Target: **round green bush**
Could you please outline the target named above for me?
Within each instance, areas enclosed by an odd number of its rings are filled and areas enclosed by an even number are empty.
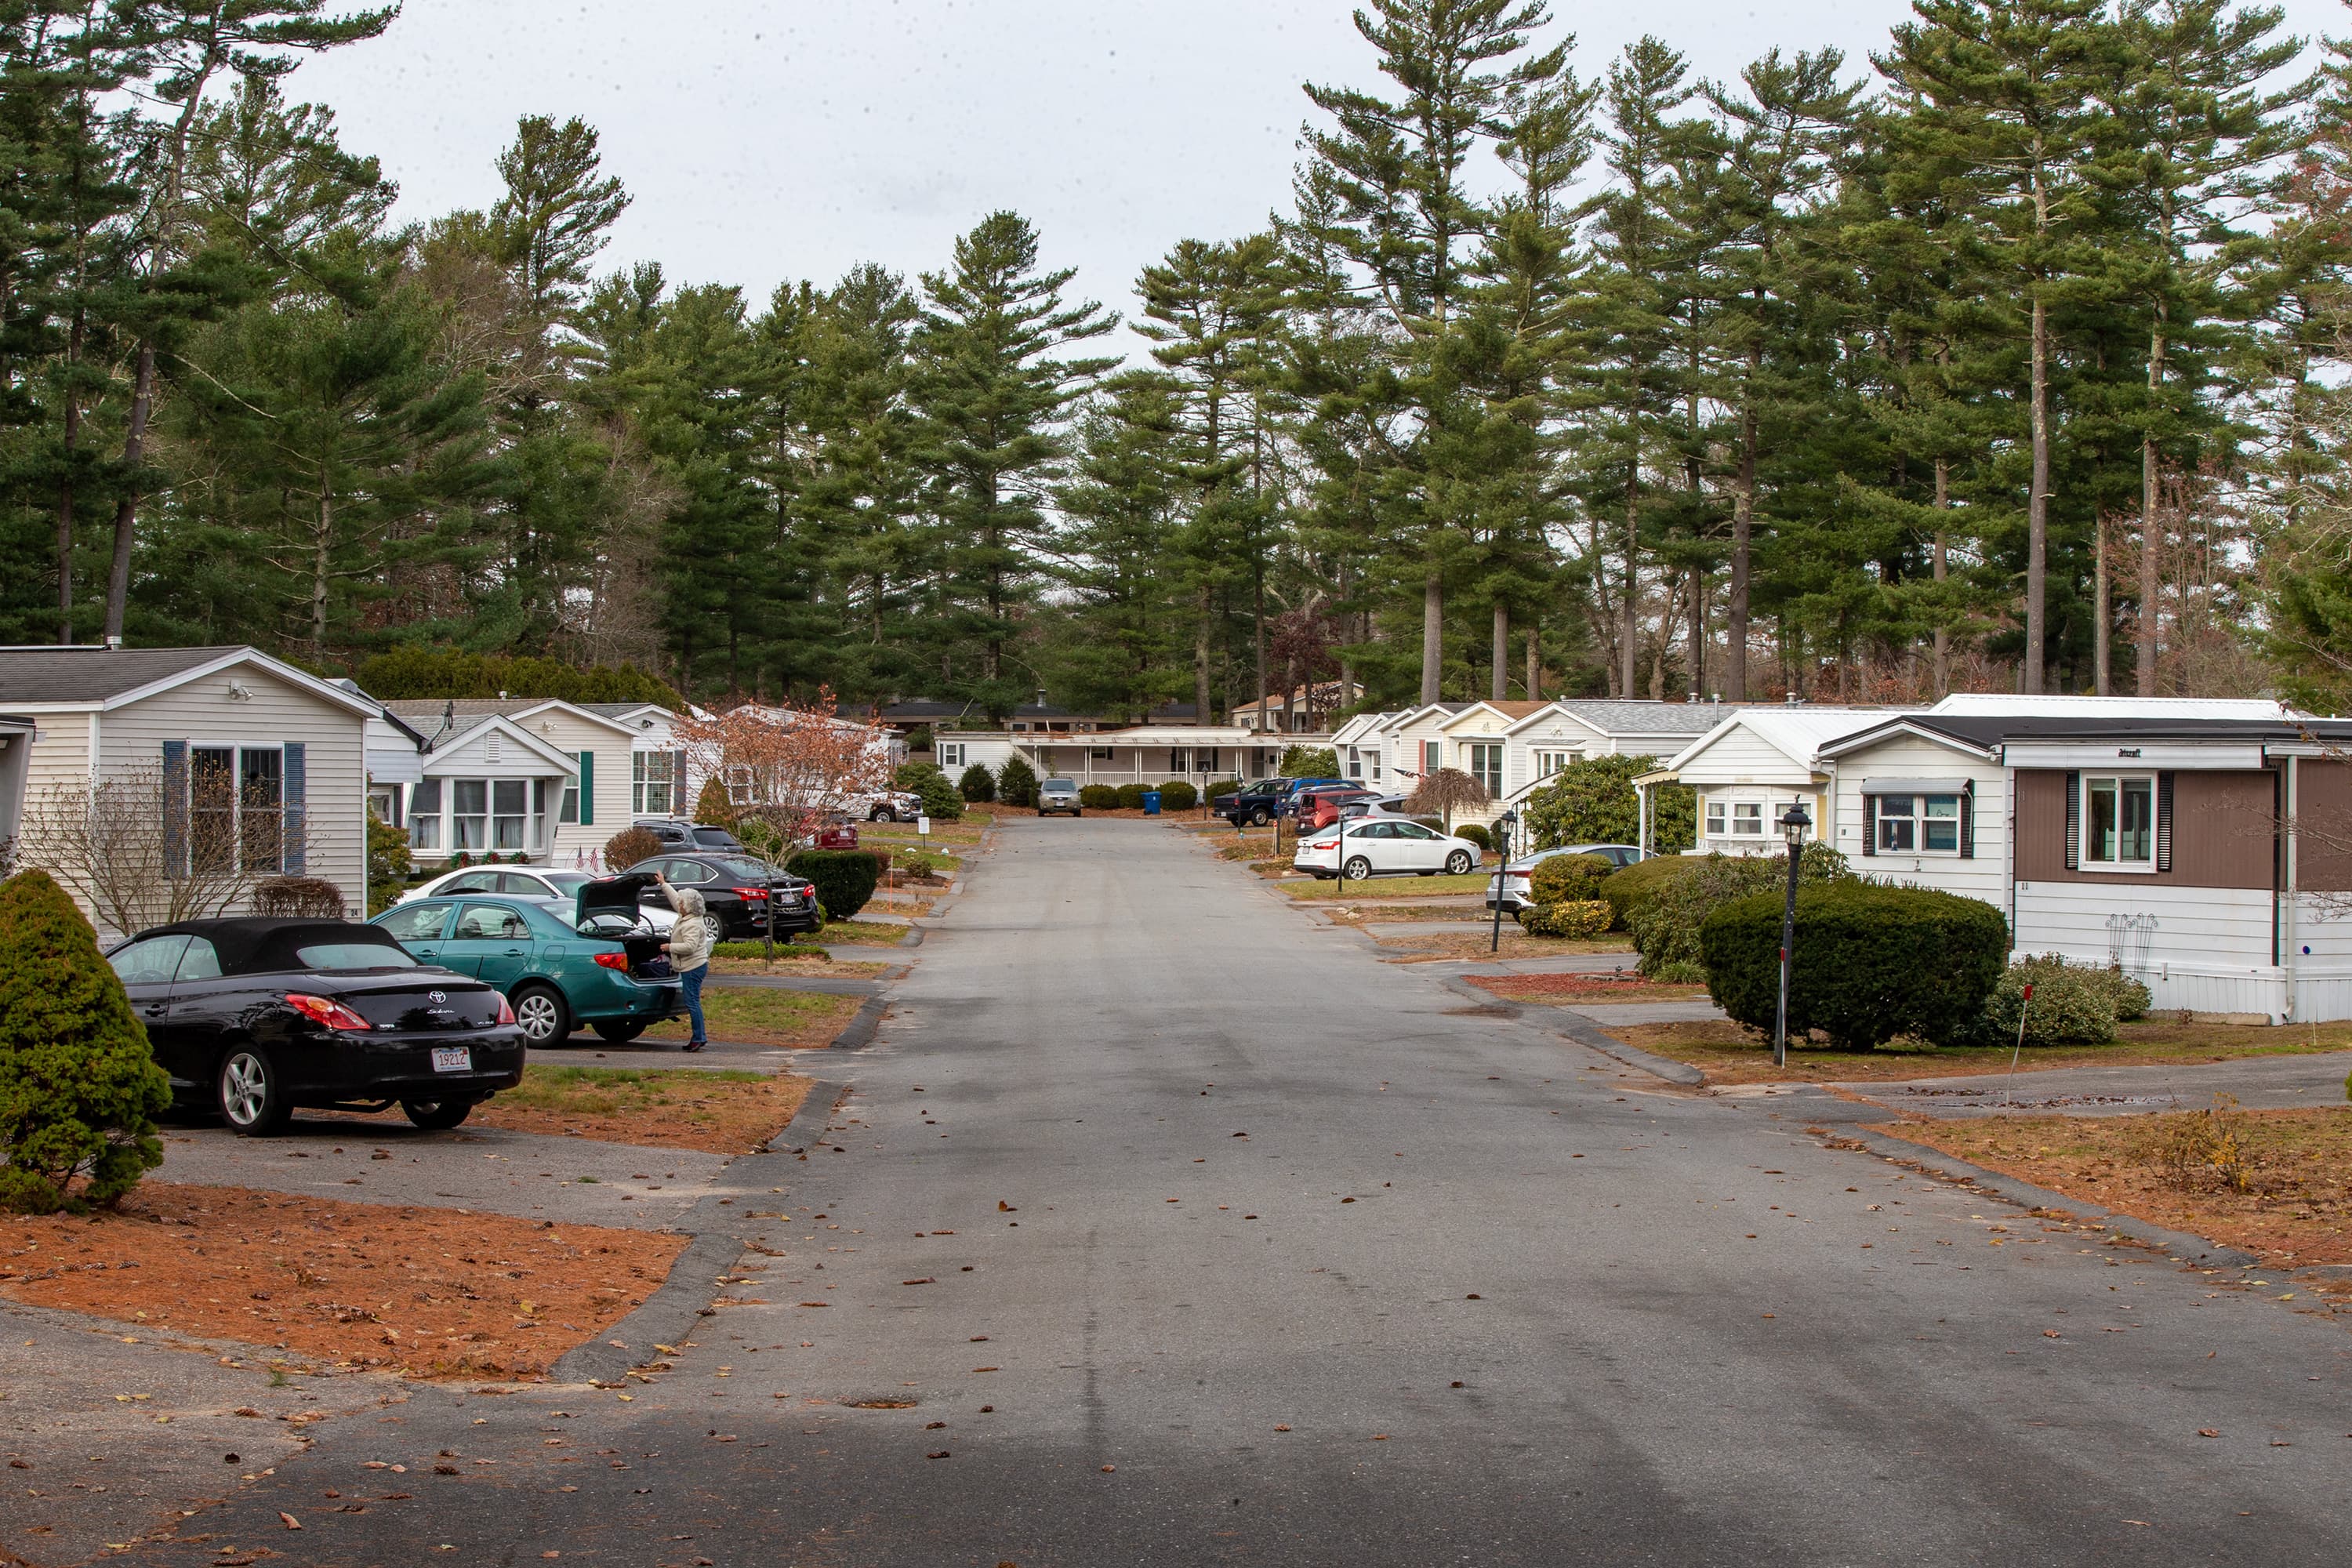
[[[1191,809],[1199,804],[1199,792],[1191,782],[1180,779],[1167,781],[1159,786],[1162,798],[1163,811],[1181,811]]]
[[[1101,784],[1090,784],[1080,787],[1079,803],[1083,810],[1116,810],[1120,804],[1118,790],[1112,786]]]
[[[1608,931],[1614,916],[1611,906],[1603,900],[1561,901],[1541,905],[1518,912],[1518,925],[1529,935],[1559,938],[1587,938],[1599,936]]]
[[[1492,843],[1488,830],[1482,825],[1471,823],[1457,826],[1454,831],[1454,836],[1473,843],[1482,851],[1491,850]]]
[[[1973,1033],[1972,1043],[1993,1046],[2019,1043],[2021,1016],[2024,1025],[2023,1045],[2110,1044],[2116,1038],[2116,1024],[2143,1016],[2149,1004],[2148,990],[2135,978],[2104,965],[2071,963],[2055,953],[2024,958],[2008,966],[1994,987]],[[2029,983],[2034,990],[2029,1005],[2022,992]]]
[[[1589,901],[1601,899],[1601,885],[1617,870],[1604,857],[1587,855],[1554,855],[1538,862],[1530,873],[1530,895],[1538,905]],[[1612,904],[1612,923],[1616,917]]]
[[[1129,783],[1117,787],[1116,795],[1119,809],[1142,810],[1145,805],[1145,798],[1149,786],[1139,783]]]
[[[963,799],[968,803],[985,804],[994,800],[996,793],[995,779],[985,767],[974,763],[964,771],[958,782],[957,787]]]
[[[1869,1049],[1900,1035],[1942,1043],[1965,1037],[2002,974],[2008,946],[2007,924],[1998,910],[1979,900],[1928,889],[1846,880],[1799,888],[1787,1023],[1791,1040],[1818,1028],[1839,1048]],[[1711,995],[1733,1019],[1756,1028],[1770,1028],[1775,1018],[1784,892],[1762,892],[1720,904],[1705,917],[1699,931],[1699,950]]]
[[[788,869],[807,879],[814,886],[825,918],[840,921],[854,918],[870,900],[879,881],[883,862],[874,851],[858,850],[803,851],[793,858]]]
[[[1614,912],[1614,929],[1625,929],[1633,910],[1649,900],[1664,882],[1686,874],[1698,864],[1698,858],[1674,855],[1653,856],[1611,873],[1599,889],[1599,896],[1610,902]]]
[[[1022,758],[1016,756],[1007,760],[999,769],[996,777],[996,795],[1005,805],[1020,808],[1028,808],[1035,806],[1039,782],[1033,768]]]
[[[170,1104],[170,1079],[153,1060],[144,1028],[134,1014],[121,983],[98,949],[94,931],[68,895],[45,871],[32,868],[0,884],[0,1207],[30,1214],[115,1202],[163,1158],[152,1119]]]
[[[1625,913],[1625,924],[1641,956],[1641,973],[1658,977],[1666,964],[1700,964],[1699,930],[1704,920],[1718,905],[1746,896],[1779,889],[1785,893],[1788,871],[1786,858],[1710,856],[1680,858],[1685,868],[1664,879]],[[1816,843],[1806,847],[1799,865],[1801,885],[1819,886],[1853,879],[1842,854]]]

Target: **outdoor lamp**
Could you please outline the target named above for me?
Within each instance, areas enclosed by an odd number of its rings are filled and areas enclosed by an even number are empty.
[[[1780,978],[1774,1043],[1775,1067],[1785,1067],[1787,1059],[1787,1015],[1790,989],[1794,917],[1802,844],[1806,830],[1813,825],[1802,801],[1795,801],[1779,820],[1787,847],[1788,877],[1780,955]]]
[[[1507,888],[1511,837],[1517,821],[1516,815],[1507,810],[1494,823],[1496,846],[1498,857],[1493,896],[1494,921],[1490,952],[1499,952],[1499,934],[1503,903]]]

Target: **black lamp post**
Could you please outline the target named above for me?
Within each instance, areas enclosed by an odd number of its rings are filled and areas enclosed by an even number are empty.
[[[1515,814],[1507,810],[1493,825],[1498,858],[1493,894],[1494,923],[1490,952],[1499,952],[1499,935],[1510,850],[1511,837],[1517,821]]]
[[[1785,1067],[1787,1059],[1787,1014],[1790,991],[1794,919],[1801,849],[1805,832],[1813,824],[1801,800],[1797,802],[1779,819],[1787,849],[1789,871],[1780,955],[1780,980],[1774,1047],[1775,1067]]]

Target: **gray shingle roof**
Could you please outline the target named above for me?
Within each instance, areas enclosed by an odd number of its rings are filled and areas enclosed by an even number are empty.
[[[1561,700],[1559,707],[1605,731],[1614,733],[1649,733],[1696,736],[1705,733],[1727,715],[1727,710],[1710,704],[1681,703],[1672,704],[1643,700]]]
[[[98,702],[212,662],[239,650],[234,647],[163,648],[107,648],[97,644],[76,647],[0,647],[0,704],[27,704],[51,702]]]

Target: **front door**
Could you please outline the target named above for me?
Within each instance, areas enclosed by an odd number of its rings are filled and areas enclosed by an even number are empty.
[[[470,902],[462,907],[448,941],[443,946],[441,963],[445,967],[478,976],[503,992],[531,967],[536,940],[523,914],[510,906]]]

